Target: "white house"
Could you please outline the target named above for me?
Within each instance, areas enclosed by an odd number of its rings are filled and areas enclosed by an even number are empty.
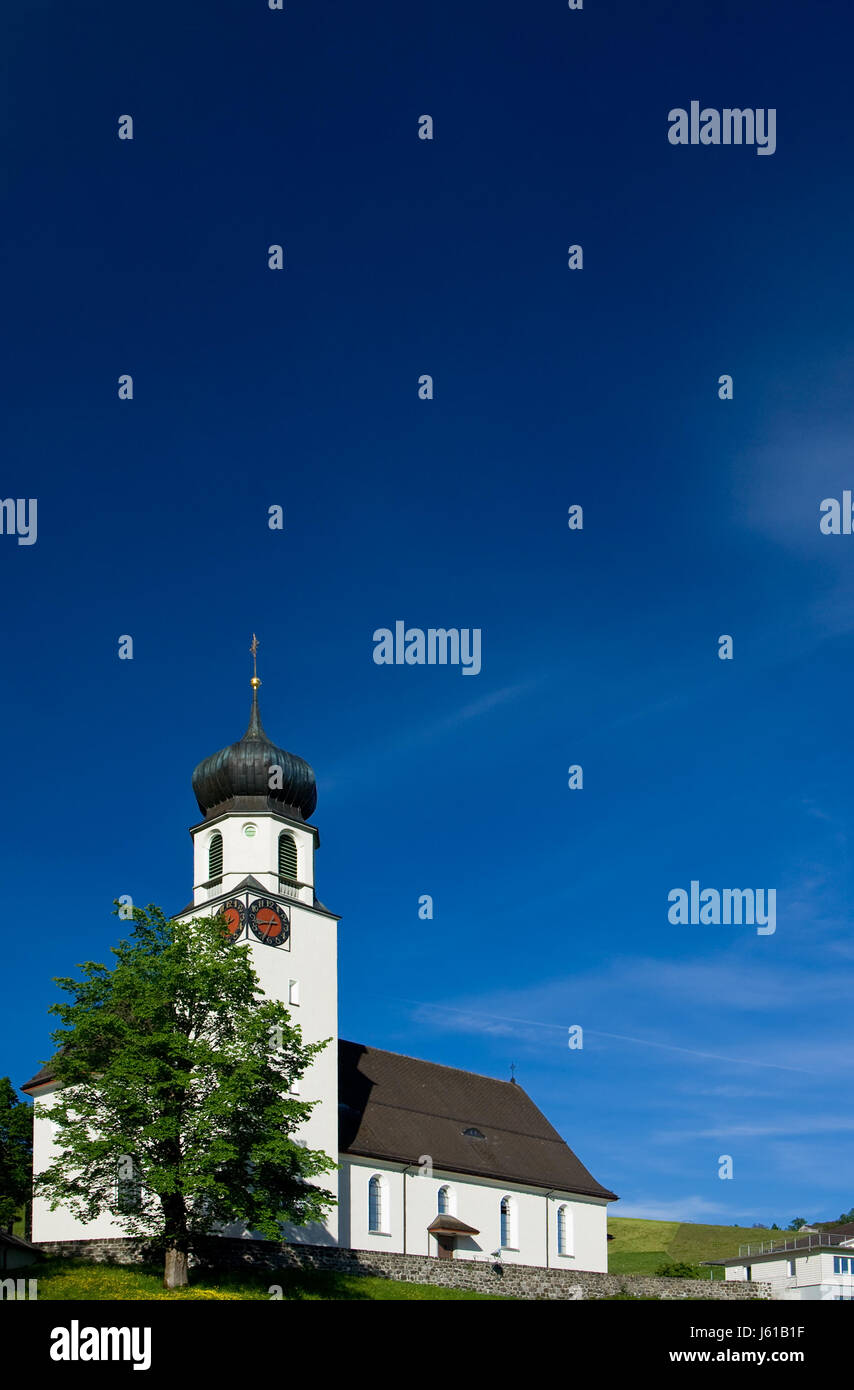
[[[339,1169],[321,1179],[339,1198],[323,1223],[288,1231],[288,1238],[306,1243],[471,1259],[495,1258],[531,1265],[601,1271],[607,1270],[606,1209],[616,1195],[594,1179],[519,1085],[337,1039],[337,916],[320,902],[314,889],[318,830],[307,821],[317,806],[314,773],[306,762],[271,743],[260,723],[255,675],[249,728],[242,739],[201,762],[192,777],[202,820],[191,828],[194,850],[193,900],[177,917],[223,913],[234,939],[249,949],[264,992],[288,1005],[306,1041],[332,1040],[301,1080],[300,1095],[317,1103],[299,1137],[337,1160]],[[87,1225],[36,1197],[33,1207],[33,1241],[120,1238],[123,1229],[108,1216]],[[52,1144],[51,1105],[57,1084],[48,1065],[22,1088],[35,1098],[34,1171],[47,1167]]]
[[[777,1239],[740,1246],[739,1255],[728,1260],[709,1262],[723,1266],[726,1280],[770,1282],[773,1298],[786,1301],[801,1300],[854,1301],[854,1222],[829,1231],[803,1230]]]

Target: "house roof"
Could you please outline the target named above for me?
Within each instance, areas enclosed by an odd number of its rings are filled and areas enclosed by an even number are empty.
[[[597,1182],[519,1085],[343,1040],[339,1041],[339,1148],[342,1153],[417,1166],[427,1156],[435,1169],[616,1201],[615,1194]]]
[[[770,1248],[764,1251],[740,1255],[717,1260],[702,1261],[703,1265],[734,1266],[745,1266],[761,1262],[777,1260],[790,1256],[797,1257],[802,1254],[813,1255],[820,1253],[851,1254],[851,1245],[847,1243],[854,1241],[854,1223],[847,1223],[835,1227],[818,1230],[813,1227],[801,1228],[804,1234],[799,1232],[788,1235],[782,1232],[770,1240],[759,1244],[767,1244]]]
[[[447,1215],[437,1215],[427,1228],[428,1232],[436,1235],[440,1234],[451,1235],[476,1235],[480,1234],[479,1230],[468,1225],[457,1218]]]
[[[7,1231],[0,1229],[0,1244],[16,1249],[31,1253],[36,1257],[41,1257],[42,1252],[29,1242]]]
[[[850,1254],[849,1248],[828,1242],[819,1242],[810,1247],[804,1242],[786,1246],[760,1254],[742,1255],[724,1259],[699,1261],[704,1266],[734,1267],[751,1266],[766,1262],[812,1255],[832,1253],[836,1255],[843,1254]]]
[[[40,1069],[29,1081],[20,1087],[21,1091],[28,1092],[54,1080],[54,1068],[50,1063]]]
[[[843,1236],[846,1239],[854,1239],[854,1222],[848,1222],[839,1224],[831,1223],[823,1224],[819,1227],[813,1228],[825,1235]]]

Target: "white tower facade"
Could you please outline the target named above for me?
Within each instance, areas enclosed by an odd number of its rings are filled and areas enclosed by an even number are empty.
[[[190,829],[194,850],[193,902],[178,917],[223,914],[236,942],[249,950],[264,994],[286,1005],[305,1042],[327,1042],[299,1083],[299,1099],[316,1104],[298,1137],[308,1148],[321,1150],[338,1162],[338,1080],[337,917],[318,901],[315,891],[315,858],[320,839],[316,827],[306,823],[316,806],[315,774],[307,763],[273,744],[261,725],[257,694],[260,681],[254,676],[250,724],[243,739],[200,763],[193,775],[193,787],[204,819]],[[337,1207],[332,1207],[324,1222],[289,1229],[287,1238],[313,1244],[338,1243]],[[337,1195],[337,1170],[320,1176],[317,1183]]]

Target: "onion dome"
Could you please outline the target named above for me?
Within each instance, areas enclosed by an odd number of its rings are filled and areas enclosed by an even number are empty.
[[[257,691],[261,682],[255,675],[252,680],[253,693],[249,727],[241,740],[204,759],[195,769],[192,779],[193,790],[202,813],[207,820],[227,811],[273,811],[293,819],[305,820],[314,812],[317,800],[314,772],[308,763],[274,744],[264,730],[259,713]]]

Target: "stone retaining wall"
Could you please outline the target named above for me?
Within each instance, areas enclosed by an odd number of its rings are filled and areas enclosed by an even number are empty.
[[[358,1275],[373,1275],[397,1280],[497,1294],[523,1300],[587,1300],[626,1292],[642,1298],[719,1300],[771,1299],[770,1284],[759,1282],[697,1280],[548,1269],[516,1264],[459,1259],[441,1260],[432,1257],[307,1245],[279,1245],[272,1242],[223,1238],[195,1242],[190,1264],[202,1268],[269,1270],[273,1284],[276,1269],[308,1269]],[[47,1255],[67,1255],[89,1260],[129,1263],[162,1258],[153,1243],[128,1239],[92,1241],[39,1242],[37,1247]]]

